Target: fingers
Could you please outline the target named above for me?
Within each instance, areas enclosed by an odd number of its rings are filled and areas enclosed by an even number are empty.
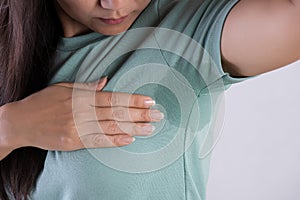
[[[95,134],[91,134],[82,137],[81,140],[82,143],[85,148],[103,148],[108,147],[125,146],[130,144],[136,140],[131,136],[127,135],[113,135]]]
[[[96,91],[101,91],[107,83],[107,77],[103,77],[105,78],[101,78],[98,82],[96,87]]]
[[[152,124],[144,123],[130,123],[126,122],[106,121],[102,121],[98,123],[96,122],[88,122],[77,126],[78,134],[81,136],[96,133],[104,134],[109,135],[119,135],[126,134],[132,136],[148,136],[152,134],[155,129],[155,128]]]
[[[148,108],[155,105],[155,101],[151,98],[146,96],[136,94],[132,94],[116,92],[100,92],[104,87],[107,83],[107,77],[104,77],[97,81],[89,83],[68,83],[64,82],[55,84],[56,86],[60,86],[68,88],[73,89],[73,88],[83,90],[81,91],[77,91],[76,95],[72,97],[81,97],[80,101],[81,100],[85,98],[86,102],[92,105],[92,106],[107,107],[122,106],[127,107],[131,107]],[[86,92],[89,91],[98,92],[100,93],[94,93]],[[95,100],[95,102],[91,101]]]
[[[134,108],[117,107],[113,108],[95,108],[95,109],[97,120],[102,121],[107,120],[111,120],[119,122],[157,122],[161,121],[164,117],[163,113],[162,113],[158,110],[142,109]]]
[[[72,93],[72,101],[73,103],[72,112],[76,122],[75,127],[77,128],[71,131],[75,139],[67,140],[66,145],[62,145],[62,149],[69,150],[84,148],[97,148],[123,146],[131,144],[134,140],[134,136],[147,136],[153,133],[154,127],[148,122],[157,122],[164,118],[164,114],[157,110],[150,110],[149,108],[155,105],[155,101],[150,97],[142,95],[116,92],[99,92],[103,89],[107,82],[107,78],[105,77],[96,82],[88,83],[58,83],[57,86],[62,86],[71,89],[80,89],[74,93]],[[67,100],[66,102],[69,102],[69,96]]]
[[[148,108],[154,105],[155,105],[155,101],[149,97],[141,95],[136,94],[132,94],[116,92],[112,93],[113,92],[103,92],[99,93],[95,93],[95,102],[91,105],[101,107],[113,107],[118,106],[129,107],[144,108]]]

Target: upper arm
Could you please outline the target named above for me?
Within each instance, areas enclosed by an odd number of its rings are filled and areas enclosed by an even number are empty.
[[[236,76],[250,76],[255,75],[272,70],[291,63],[299,59],[300,59],[300,0],[241,0],[231,11],[226,19],[222,35],[221,47],[222,55],[222,59],[224,63],[224,70]]]

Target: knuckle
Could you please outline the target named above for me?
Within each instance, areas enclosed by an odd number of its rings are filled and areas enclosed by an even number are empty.
[[[67,116],[70,117],[66,120],[65,124],[65,128],[66,128],[68,132],[72,132],[76,129],[75,124],[72,117],[71,116]],[[69,113],[68,115],[70,115]]]
[[[118,127],[116,123],[112,121],[108,121],[110,122],[107,122],[107,131],[111,133],[116,133],[118,131]]]
[[[74,142],[73,138],[72,138],[68,136],[64,135],[65,136],[60,136],[59,139],[59,143],[62,148],[66,150],[68,150],[72,149],[72,147],[74,143]]]
[[[149,116],[149,110],[142,110],[140,114],[141,119],[145,121],[149,121],[150,117]]]
[[[112,93],[107,93],[106,101],[107,101],[109,105],[114,105],[113,98],[113,97]]]
[[[111,96],[111,100],[114,106],[115,105],[120,105],[120,98],[119,97],[116,93],[112,93]]]
[[[90,97],[89,96],[81,95],[75,98],[74,96],[71,100],[73,101],[72,104],[77,107],[81,107],[81,108],[86,106],[87,105],[91,104],[91,102],[92,102]]]
[[[103,145],[105,143],[105,139],[104,135],[101,134],[97,134],[93,136],[92,139],[92,146],[93,146],[97,147]]]
[[[63,106],[66,108],[70,108],[72,104],[72,95],[66,95],[63,101]]]
[[[134,106],[140,106],[140,98],[137,96],[132,96],[132,102]]]
[[[71,128],[69,130],[69,136],[72,137],[79,137],[82,133],[80,132],[84,131],[78,128],[77,130],[77,127],[73,124]]]
[[[78,135],[77,129],[74,122],[72,121],[74,120],[67,120],[64,125],[63,129],[65,134],[65,137],[71,138]]]
[[[111,139],[112,145],[116,146],[120,146],[120,141],[118,137],[116,136],[115,136]]]
[[[77,108],[72,108],[72,110],[70,114],[72,115],[70,116],[73,122],[74,123],[83,122],[90,119],[93,113],[91,112],[93,111],[88,108],[86,109],[84,108],[79,107]]]
[[[126,115],[126,110],[123,108],[119,108],[117,109],[113,109],[113,119],[116,120],[121,119],[125,119]]]
[[[132,128],[132,134],[135,135],[139,135],[141,130],[140,129],[138,125],[136,123]]]

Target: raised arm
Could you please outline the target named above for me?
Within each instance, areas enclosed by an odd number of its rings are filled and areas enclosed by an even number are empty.
[[[224,26],[221,45],[221,49],[223,58],[224,70],[234,76],[252,76],[276,69],[291,63],[300,59],[300,0],[241,0],[232,10],[229,14]]]

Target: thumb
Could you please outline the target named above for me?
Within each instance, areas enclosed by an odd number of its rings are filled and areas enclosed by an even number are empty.
[[[96,84],[96,91],[100,91],[104,88],[107,83],[108,78],[106,77],[101,78],[100,80],[95,82]]]
[[[72,89],[74,88],[79,89],[95,91],[101,91],[103,89],[107,82],[107,77],[106,77],[101,78],[101,79],[94,82],[84,83],[69,83],[65,82],[54,84],[56,85],[69,88]]]

